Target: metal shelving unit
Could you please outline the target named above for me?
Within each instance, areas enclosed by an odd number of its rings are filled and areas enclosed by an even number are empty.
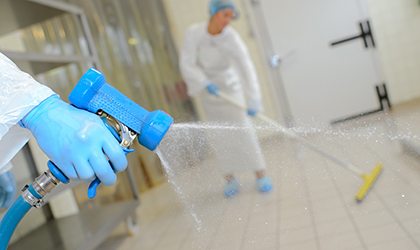
[[[36,229],[10,246],[9,249],[32,249],[77,250],[94,249],[98,247],[120,223],[126,221],[132,234],[136,224],[135,211],[139,204],[139,194],[132,170],[129,165],[125,172],[133,195],[133,199],[102,206],[70,216],[64,218],[47,220],[47,223]],[[100,69],[98,56],[84,11],[78,7],[67,3],[48,0],[0,0],[0,23],[5,23],[9,25],[0,25],[0,36],[12,32],[66,13],[76,15],[81,25],[89,50],[89,56],[77,55],[54,55],[32,52],[0,51],[17,63],[22,62],[29,63],[34,74],[39,74],[72,63],[91,62],[95,68]],[[45,197],[46,203],[53,197],[67,189],[76,187],[79,183],[73,182],[67,185],[60,184],[52,193]],[[31,155],[32,162],[28,163],[32,175],[38,174]],[[30,154],[29,150],[25,154]]]
[[[17,242],[8,248],[10,250],[33,249],[54,250],[83,249],[94,249],[99,246],[119,223],[127,218],[126,214],[130,214],[138,206],[138,202],[134,201],[125,201],[103,207],[102,209],[92,210],[79,214],[51,221],[37,229],[22,240]]]
[[[34,74],[39,74],[50,70],[59,67],[66,65],[70,63],[77,63],[89,61],[89,62],[93,62],[97,61],[92,57],[89,57],[77,55],[62,56],[60,55],[47,55],[42,53],[32,52],[24,52],[4,51],[0,51],[5,55],[14,61],[25,61],[30,63],[32,69]]]
[[[83,9],[67,3],[48,0],[0,0],[2,7],[0,10],[0,23],[6,23],[9,25],[0,25],[0,36],[19,29],[25,28],[29,26],[66,13],[72,14],[77,16],[81,24],[89,49],[91,56],[61,55],[48,55],[40,53],[22,53],[18,52],[2,51],[6,56],[15,61],[23,61],[30,62],[35,74],[41,73],[69,63],[86,62],[92,62],[96,68],[100,70],[100,65],[97,52],[95,48],[92,35],[89,28],[88,22]],[[13,10],[12,14],[9,10]]]

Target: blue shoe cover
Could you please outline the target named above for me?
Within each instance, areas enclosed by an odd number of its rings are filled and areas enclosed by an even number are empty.
[[[230,197],[234,195],[238,192],[239,188],[239,183],[237,179],[235,178],[234,180],[226,184],[225,191],[225,195],[226,197]]]
[[[269,178],[267,176],[262,178],[257,178],[257,186],[259,191],[262,192],[268,192],[272,190],[273,186]]]

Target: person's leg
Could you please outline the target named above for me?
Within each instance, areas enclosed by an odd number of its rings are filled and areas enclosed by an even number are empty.
[[[266,176],[265,171],[266,170],[261,170],[254,172],[256,173],[256,177],[259,179],[264,178]]]
[[[265,170],[260,170],[255,172],[256,173],[257,181],[256,179],[257,185],[257,187],[260,192],[268,192],[272,190],[273,186],[270,179],[266,175]]]
[[[235,175],[229,174],[225,176],[227,183],[229,183],[233,181],[234,181],[235,177],[233,176]]]
[[[234,175],[230,174],[226,174],[228,175],[225,175],[226,181],[225,191],[225,195],[226,197],[230,197],[237,193],[239,189],[239,183]]]

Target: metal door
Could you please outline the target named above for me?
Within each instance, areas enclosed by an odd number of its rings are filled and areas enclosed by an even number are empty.
[[[364,0],[296,0],[292,1],[284,0],[252,0],[251,7],[254,13],[259,8],[261,18],[266,25],[266,29],[274,51],[280,55],[295,51],[293,55],[281,61],[280,70],[283,80],[284,88],[290,107],[291,113],[296,123],[301,125],[310,124],[328,124],[332,121],[341,118],[356,115],[378,109],[378,95],[375,86],[381,83],[380,75],[378,70],[379,66],[373,58],[374,49],[371,37],[367,32],[366,21],[368,17]],[[362,33],[366,34],[355,39],[332,46],[333,42],[360,35]],[[364,24],[364,32],[361,31],[360,22]]]

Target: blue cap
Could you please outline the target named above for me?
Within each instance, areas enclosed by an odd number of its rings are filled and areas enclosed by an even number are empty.
[[[232,9],[234,12],[234,17],[232,18],[237,18],[238,14],[238,11],[235,4],[232,0],[211,0],[209,4],[209,8],[210,16],[213,17],[218,11],[226,9]]]

